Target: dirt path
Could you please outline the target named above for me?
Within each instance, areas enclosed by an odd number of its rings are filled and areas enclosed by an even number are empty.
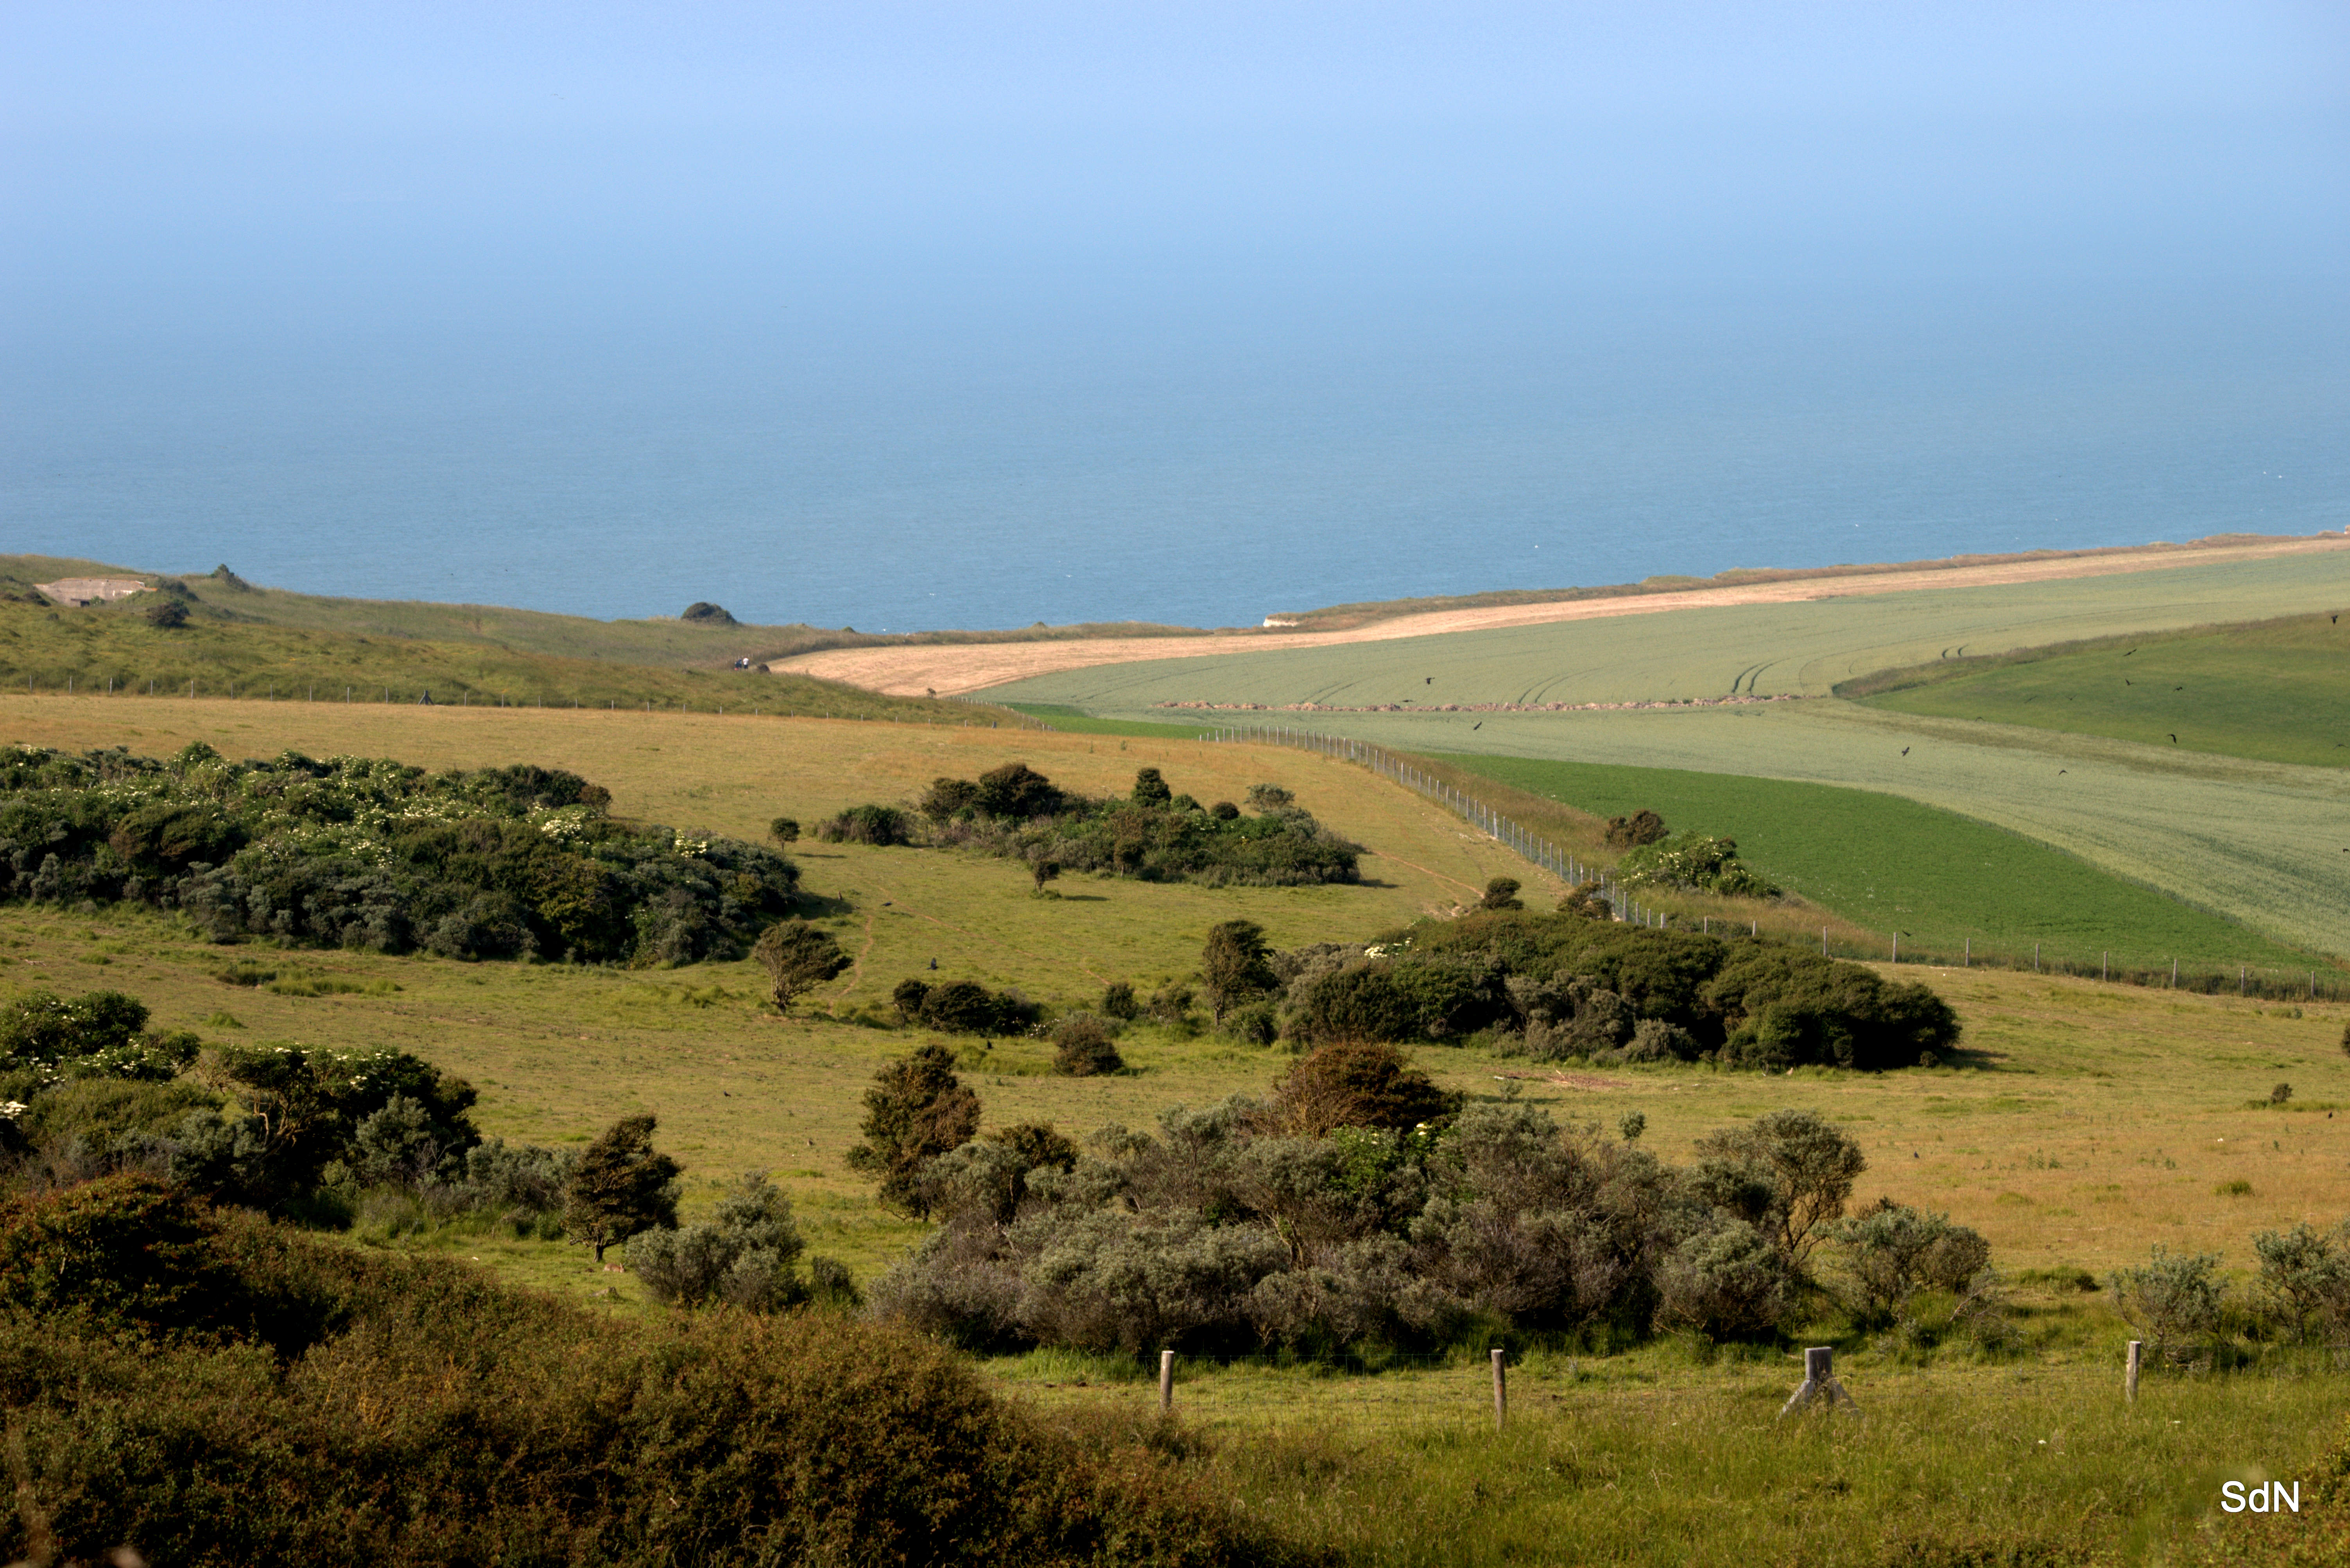
[[[1292,649],[1712,607],[1777,603],[2144,572],[2349,549],[2350,535],[2322,535],[2314,538],[2126,552],[1795,579],[1614,597],[1444,610],[1400,617],[1344,630],[1322,632],[1248,632],[1195,638],[1148,638],[831,649],[777,663],[774,670],[821,677],[895,696],[962,695],[1023,679],[1104,664]]]

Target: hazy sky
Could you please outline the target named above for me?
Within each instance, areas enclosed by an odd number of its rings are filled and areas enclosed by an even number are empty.
[[[1365,285],[1565,272],[1596,278],[2301,275],[2339,271],[2345,253],[2350,10],[2325,5],[46,5],[19,0],[0,12],[8,321],[152,324],[354,310],[567,312],[605,301],[781,305],[807,285],[993,286],[1006,276],[1056,276],[1118,295],[1211,275]]]
[[[1621,579],[1648,573],[2340,525],[2350,479],[2350,8],[2337,4],[1899,5],[992,5],[61,4],[0,5],[0,544],[165,569],[235,566],[284,587],[646,615],[712,596],[761,618],[905,627],[1139,616],[1217,622],[1347,598]]]

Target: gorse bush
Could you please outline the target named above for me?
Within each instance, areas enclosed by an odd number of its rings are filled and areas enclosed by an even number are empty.
[[[1036,865],[1050,861],[1065,871],[1222,885],[1281,886],[1356,882],[1360,848],[1323,827],[1278,786],[1260,785],[1250,793],[1257,815],[1221,815],[1172,790],[1156,770],[1146,770],[1128,794],[1097,801],[1062,790],[1024,764],[1014,763],[992,771],[976,781],[938,778],[920,798],[920,810],[931,822],[931,840]]]
[[[255,934],[299,943],[397,952],[421,948],[463,959],[530,957],[655,964],[739,956],[755,932],[792,906],[798,871],[775,852],[739,841],[617,823],[607,817],[608,793],[572,774],[528,766],[435,774],[388,761],[347,758],[316,761],[290,752],[271,762],[228,763],[201,742],[163,762],[110,750],[78,756],[19,746],[0,751],[0,898],[48,902],[130,901],[183,910],[215,941]]]
[[[1037,1021],[1042,1010],[1014,991],[993,992],[973,981],[951,981],[934,984],[910,977],[892,989],[892,1004],[902,1021],[943,1033],[988,1036],[1003,1036],[1021,1033]]]
[[[1580,1058],[1602,1062],[1698,1060],[1774,1069],[1814,1064],[1873,1071],[1929,1064],[1956,1046],[1961,1031],[1954,1012],[1924,984],[1887,982],[1870,969],[1758,939],[1648,929],[1573,914],[1480,909],[1452,920],[1426,920],[1363,945],[1326,944],[1271,955],[1282,1035],[1295,1042],[1453,1040],[1493,1030],[1505,1052],[1547,1060]]]
[[[911,842],[912,823],[906,814],[894,806],[868,804],[848,808],[816,825],[815,831],[816,838],[830,843],[853,843],[880,846],[901,846]]]
[[[931,1157],[920,1178],[924,1205],[941,1227],[874,1288],[883,1315],[972,1348],[1052,1345],[1129,1353],[1170,1345],[1211,1351],[1277,1346],[1315,1353],[1352,1345],[1439,1346],[1504,1330],[1633,1336],[1687,1328],[1717,1337],[1771,1336],[1802,1299],[1806,1256],[1838,1217],[1862,1160],[1853,1141],[1811,1113],[1784,1113],[1721,1135],[1699,1167],[1675,1170],[1628,1140],[1609,1140],[1523,1105],[1461,1106],[1383,1045],[1328,1045],[1291,1070],[1269,1101],[1238,1097],[1206,1110],[1170,1109],[1153,1137],[1105,1127],[1080,1156],[1058,1137],[1022,1147],[983,1138]]]
[[[141,1177],[120,1177],[0,1208],[0,1402],[8,1428],[14,1504],[0,1525],[0,1549],[12,1560],[103,1563],[127,1545],[148,1562],[332,1565],[770,1563],[887,1564],[962,1562],[1219,1568],[1322,1561],[1286,1547],[1128,1441],[1075,1442],[989,1394],[969,1368],[919,1338],[809,1312],[759,1315],[725,1309],[650,1324],[596,1315],[493,1284],[480,1271],[323,1244],[247,1216],[214,1213]]]

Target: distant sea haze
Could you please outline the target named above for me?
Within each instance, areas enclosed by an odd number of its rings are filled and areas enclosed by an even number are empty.
[[[19,324],[0,339],[0,527],[8,550],[88,557],[144,569],[203,570],[223,560],[254,581],[319,593],[514,604],[604,618],[665,616],[706,598],[749,620],[896,630],[1128,619],[1226,626],[1336,602],[1990,551],[2130,544],[2238,531],[2303,534],[2350,524],[2350,339],[2341,290],[2317,286],[2202,296],[2096,286],[2005,296],[1856,299],[1782,291],[1693,299],[1518,290],[1503,299],[1358,295],[1300,303],[1195,288],[1173,302],[1060,300],[1047,291],[923,304],[839,290],[743,322],[700,319],[682,306],[635,329],[588,319],[138,336]]]

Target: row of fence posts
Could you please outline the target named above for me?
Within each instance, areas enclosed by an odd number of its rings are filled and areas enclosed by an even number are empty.
[[[1839,1406],[1858,1415],[1860,1407],[1835,1375],[1833,1346],[1813,1346],[1804,1350],[1804,1380],[1781,1409],[1781,1419],[1820,1400],[1831,1411]],[[1490,1350],[1492,1417],[1496,1432],[1505,1429],[1508,1414],[1506,1351],[1497,1347]],[[1159,1361],[1158,1402],[1161,1415],[1171,1415],[1174,1407],[1176,1354],[1172,1349],[1161,1349]],[[2145,1342],[2133,1339],[2126,1343],[2125,1375],[2125,1402],[2134,1404],[2137,1397]]]
[[[1626,893],[1605,869],[1584,866],[1577,857],[1490,806],[1377,744],[1317,732],[1283,727],[1258,728],[1218,726],[1202,737],[1211,741],[1277,744],[1312,751],[1360,764],[1455,812],[1500,844],[1574,887],[1593,886],[1619,919],[1646,926],[1663,928],[1670,917],[1644,906]],[[2250,995],[2250,966],[2239,965],[2239,995]],[[2318,990],[2314,971],[2307,972],[2304,990],[2308,1000],[2317,1000]],[[2169,986],[2177,990],[2180,982],[2180,960],[2170,959]],[[1820,944],[1822,956],[1831,956],[1831,927],[1823,925]],[[2101,953],[2099,980],[2110,982],[2110,951]],[[2032,971],[2043,972],[2041,944],[2033,944]],[[1890,962],[1900,962],[1899,933],[1890,936]],[[1961,967],[1971,967],[1971,938],[1962,947]],[[1710,918],[1700,927],[1710,932]],[[2283,994],[2292,994],[2288,980]],[[1759,921],[1751,928],[1759,935]]]

